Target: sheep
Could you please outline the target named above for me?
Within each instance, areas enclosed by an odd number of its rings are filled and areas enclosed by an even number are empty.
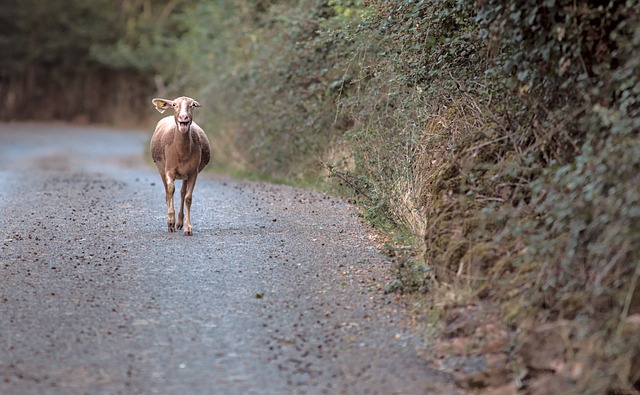
[[[152,102],[157,110],[162,113],[169,108],[173,108],[174,115],[165,117],[158,122],[151,140],[150,146],[151,156],[157,167],[165,188],[168,213],[168,232],[182,229],[184,224],[184,236],[192,236],[192,230],[190,214],[193,192],[198,174],[209,163],[211,151],[208,138],[203,129],[193,121],[193,108],[202,106],[196,101],[188,97],[180,97],[173,100],[154,98]],[[180,210],[176,224],[173,198],[175,188],[174,183],[176,179],[182,180]],[[183,215],[183,209],[186,202],[186,209]]]

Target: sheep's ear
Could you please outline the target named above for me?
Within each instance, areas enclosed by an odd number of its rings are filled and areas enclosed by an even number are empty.
[[[194,100],[192,104],[193,107],[202,107],[200,103]]]
[[[159,98],[153,98],[152,102],[156,108],[160,113],[162,113],[170,107],[174,105],[172,100],[163,99]]]

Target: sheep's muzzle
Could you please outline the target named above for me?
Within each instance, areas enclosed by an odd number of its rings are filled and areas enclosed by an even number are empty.
[[[181,133],[185,133],[189,130],[190,122],[191,121],[178,121],[177,123],[178,129]]]

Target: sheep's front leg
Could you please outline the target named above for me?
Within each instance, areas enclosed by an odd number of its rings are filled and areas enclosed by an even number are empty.
[[[192,200],[192,196],[196,181],[197,174],[187,180],[183,181],[183,186],[181,189],[181,199],[185,204],[185,210],[184,233],[185,236],[192,236],[192,230],[190,216],[191,206]],[[186,188],[184,187],[186,184]]]
[[[180,207],[176,227],[178,230],[183,229],[184,217],[184,207],[187,188],[187,182],[185,179],[182,183],[180,195],[181,196]]]
[[[175,190],[174,179],[168,172],[166,175],[166,202],[168,210],[168,232],[175,232],[175,211],[174,206],[173,197]]]

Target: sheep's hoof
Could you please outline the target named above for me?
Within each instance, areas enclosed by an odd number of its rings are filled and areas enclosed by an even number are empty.
[[[175,232],[175,224],[171,223],[169,223],[168,226],[168,231],[171,232]]]
[[[178,223],[176,227],[178,230],[184,229],[183,228],[183,224],[179,223]]]
[[[190,230],[185,230],[184,233],[185,236],[192,236],[192,231]]]

